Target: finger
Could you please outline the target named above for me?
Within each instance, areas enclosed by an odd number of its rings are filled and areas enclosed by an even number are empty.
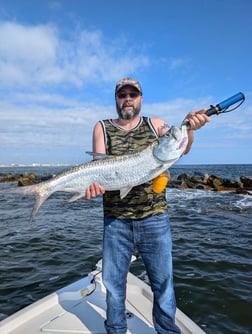
[[[89,188],[90,189],[90,193],[91,197],[93,197],[97,196],[96,184],[91,184]]]
[[[85,196],[86,196],[86,199],[91,199],[91,197],[95,197],[96,196],[95,192],[96,193],[95,189],[94,184],[89,184],[91,185],[87,188]]]
[[[211,120],[211,118],[206,114],[207,110],[206,108],[204,109],[202,109],[197,112],[196,115],[200,115],[204,118],[199,119],[203,122],[204,122],[205,125],[206,122],[210,122]]]
[[[190,118],[189,117],[190,129],[195,130],[199,129],[199,128],[205,124],[204,118],[199,115],[195,115]]]
[[[207,110],[208,109],[203,108],[205,109],[202,109],[195,111],[196,116],[198,114],[205,114]]]
[[[188,119],[188,121],[190,125],[190,130],[196,130],[196,125],[194,120],[192,117]]]
[[[96,195],[103,194],[105,192],[105,188],[99,184],[98,183],[94,183],[93,185],[96,193]]]
[[[105,192],[105,188],[104,187],[99,185],[99,190],[101,194],[104,194]]]
[[[196,124],[204,124],[205,123],[205,119],[204,114],[198,114],[195,116],[195,120]]]
[[[91,199],[91,197],[95,197],[97,196],[105,193],[105,188],[99,184],[97,183],[92,183],[87,189],[85,193],[86,200],[87,199]]]
[[[85,194],[86,199],[90,199],[91,198],[91,194],[89,188],[87,188]]]

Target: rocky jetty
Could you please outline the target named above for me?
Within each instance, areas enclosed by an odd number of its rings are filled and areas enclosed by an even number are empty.
[[[186,188],[206,190],[215,191],[231,191],[235,192],[239,194],[247,194],[252,195],[252,176],[241,176],[236,180],[232,180],[214,175],[203,174],[195,175],[189,175],[184,173],[170,179],[167,186],[169,188],[185,189]],[[23,186],[35,184],[40,182],[45,181],[53,177],[53,175],[51,174],[41,176],[34,173],[30,173],[18,174],[12,172],[0,173],[0,182],[17,182],[18,186]]]
[[[168,186],[170,188],[184,189],[185,188],[198,189],[216,191],[234,191],[238,193],[247,194],[252,195],[251,190],[252,192],[252,177],[248,176],[241,176],[236,180],[232,180],[214,175],[203,174],[201,175],[189,175],[184,173],[170,179]]]
[[[7,173],[2,172],[0,175],[0,182],[17,182],[18,186],[23,186],[35,184],[40,182],[45,181],[53,177],[53,175],[51,174],[41,176],[34,173],[20,173],[6,172]]]

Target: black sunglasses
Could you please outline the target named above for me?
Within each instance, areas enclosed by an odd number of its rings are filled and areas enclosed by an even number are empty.
[[[140,94],[139,92],[135,92],[125,93],[121,92],[123,93],[118,92],[120,93],[117,93],[117,97],[120,99],[123,99],[127,97],[128,96],[133,99],[137,98]]]

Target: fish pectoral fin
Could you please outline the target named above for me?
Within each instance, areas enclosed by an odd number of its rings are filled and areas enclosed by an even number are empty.
[[[132,187],[133,186],[126,186],[128,187],[121,188],[120,191],[120,197],[122,200],[125,196],[126,197],[127,194],[131,191]]]
[[[73,202],[80,199],[81,198],[85,197],[85,192],[81,193],[77,193],[73,195],[73,196],[68,199],[68,202]]]

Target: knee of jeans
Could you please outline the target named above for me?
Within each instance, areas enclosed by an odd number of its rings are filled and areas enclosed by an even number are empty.
[[[112,297],[117,300],[125,299],[126,295],[126,281],[124,284],[122,281],[114,280],[109,277],[103,279],[103,283],[106,289],[108,294],[111,294]]]

